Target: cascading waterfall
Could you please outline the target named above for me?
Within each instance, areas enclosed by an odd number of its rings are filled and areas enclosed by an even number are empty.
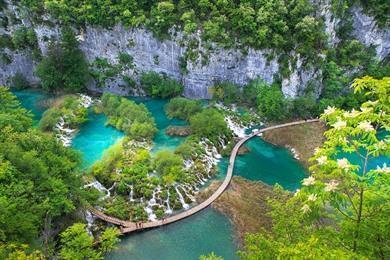
[[[130,202],[134,202],[135,201],[134,198],[134,189],[133,185],[127,185],[130,187],[129,200]]]
[[[182,205],[183,209],[185,209],[185,210],[189,208],[189,206],[185,201],[183,196],[178,189],[178,187],[176,184],[175,187],[174,186],[176,192],[179,197],[179,200]]]
[[[94,223],[94,218],[90,211],[86,210],[85,214],[85,218],[87,223],[87,231],[90,236],[94,236],[93,235],[91,230]]]
[[[95,180],[93,182],[88,184],[84,185],[84,188],[87,188],[92,187],[96,189],[100,192],[106,193],[107,194],[103,197],[99,199],[104,200],[107,198],[111,196],[111,190],[115,187],[116,183],[115,183],[108,189],[103,186],[99,181]]]
[[[161,188],[159,184],[153,191],[152,196],[152,197],[148,202],[146,207],[144,208],[146,212],[148,215],[148,220],[151,221],[155,221],[157,218],[153,211],[153,206],[162,206],[161,204],[157,203],[156,198],[156,194],[161,192]]]
[[[58,140],[66,147],[67,147],[71,146],[73,137],[74,137],[76,130],[77,129],[71,129],[67,124],[66,119],[67,121],[67,116],[61,116],[59,122],[54,126],[53,130],[57,133],[56,136],[57,140]],[[83,107],[86,108],[90,107],[93,103],[93,102],[92,98],[88,96],[83,94],[79,94],[79,107]]]
[[[170,206],[170,192],[168,187],[167,190],[167,199],[165,200],[166,206],[166,208],[165,213],[168,214],[172,214],[173,211],[172,210]]]

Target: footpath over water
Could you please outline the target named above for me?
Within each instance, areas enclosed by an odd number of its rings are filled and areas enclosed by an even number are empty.
[[[134,231],[152,228],[161,226],[175,222],[188,217],[206,208],[220,196],[225,190],[228,186],[232,178],[235,160],[239,149],[242,145],[250,139],[264,132],[279,128],[282,128],[297,125],[309,123],[318,122],[320,119],[312,119],[310,120],[303,120],[272,126],[258,130],[247,136],[241,139],[234,147],[231,153],[228,167],[226,176],[223,182],[219,187],[208,199],[197,205],[185,211],[167,218],[160,220],[153,221],[149,222],[139,223],[121,220],[117,218],[109,216],[98,210],[94,208],[89,208],[90,212],[96,217],[102,220],[120,227],[121,233],[129,233]]]

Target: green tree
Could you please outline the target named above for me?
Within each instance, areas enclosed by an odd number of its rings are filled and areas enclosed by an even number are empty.
[[[189,120],[190,117],[195,114],[201,111],[202,107],[200,101],[187,99],[182,97],[178,97],[170,100],[168,104],[165,106],[165,110],[169,118],[176,118],[184,120]]]
[[[168,29],[174,25],[177,19],[177,15],[175,13],[175,5],[172,3],[168,1],[162,1],[153,6],[151,10],[151,18],[149,24],[149,26],[155,34],[159,37],[163,37],[168,33]]]
[[[286,119],[289,115],[290,111],[290,105],[277,85],[273,85],[269,86],[264,84],[259,86],[259,93],[257,97],[258,109],[260,115],[269,121],[278,121]]]
[[[8,126],[18,131],[24,131],[28,129],[32,124],[32,114],[25,109],[20,106],[20,102],[17,100],[16,96],[11,93],[7,88],[0,86],[0,130],[1,130]]]
[[[211,138],[218,137],[222,135],[229,135],[229,131],[226,123],[222,114],[215,109],[204,109],[203,111],[196,114],[190,118],[190,126],[193,133],[198,135],[198,136]]]
[[[101,253],[94,250],[93,245],[94,247],[94,242],[93,237],[88,234],[86,230],[86,224],[76,223],[60,234],[61,240],[60,239],[61,247],[59,254],[60,258],[65,260],[76,259],[103,259]]]
[[[76,92],[84,89],[88,80],[88,66],[83,53],[78,47],[78,43],[72,30],[70,27],[64,27],[61,32],[61,40],[59,44],[52,42],[49,45],[48,53],[37,66],[36,73],[40,79],[43,88],[52,91]]]
[[[174,97],[180,95],[183,91],[184,87],[174,79],[171,79],[165,75],[161,75],[153,71],[145,73],[143,73],[140,78],[141,86],[147,95],[154,97],[158,97],[165,98]]]

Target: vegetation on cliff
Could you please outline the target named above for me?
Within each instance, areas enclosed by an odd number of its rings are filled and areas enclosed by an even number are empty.
[[[64,27],[61,32],[61,39],[59,43],[52,41],[49,44],[47,56],[43,57],[36,69],[36,75],[40,78],[42,87],[46,90],[57,92],[55,91],[66,92],[75,92],[84,90],[88,80],[88,64],[85,59],[84,54],[78,47],[79,44],[75,37],[74,33],[70,27]]]

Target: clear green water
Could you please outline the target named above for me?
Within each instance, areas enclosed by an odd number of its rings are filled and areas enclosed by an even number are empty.
[[[24,107],[32,112],[34,116],[34,123],[37,124],[41,118],[43,113],[48,108],[45,106],[45,102],[49,100],[51,98],[53,98],[53,95],[45,92],[34,90],[16,90],[11,93],[15,94],[21,103],[23,107]]]
[[[198,259],[200,255],[209,253],[212,251],[228,260],[237,258],[235,255],[236,248],[231,225],[224,216],[209,208],[197,214],[181,221],[167,226],[139,233],[132,234],[122,240],[117,250],[107,256],[107,259],[116,259],[114,260],[125,259],[141,260],[158,259],[181,260],[183,259],[194,260]]]
[[[250,150],[250,152],[238,157],[235,163],[234,174],[238,175],[250,180],[259,180],[271,185],[278,183],[286,189],[293,190],[299,188],[300,182],[306,175],[305,169],[295,160],[287,149],[275,146],[264,141],[258,137],[254,137],[245,144]]]
[[[99,114],[89,113],[88,121],[81,126],[79,130],[72,143],[72,147],[81,152],[83,156],[83,162],[82,167],[87,168],[102,157],[104,151],[112,145],[119,139],[124,136],[123,132],[119,131],[114,128],[110,126],[105,126],[106,121],[107,119],[105,115]]]

